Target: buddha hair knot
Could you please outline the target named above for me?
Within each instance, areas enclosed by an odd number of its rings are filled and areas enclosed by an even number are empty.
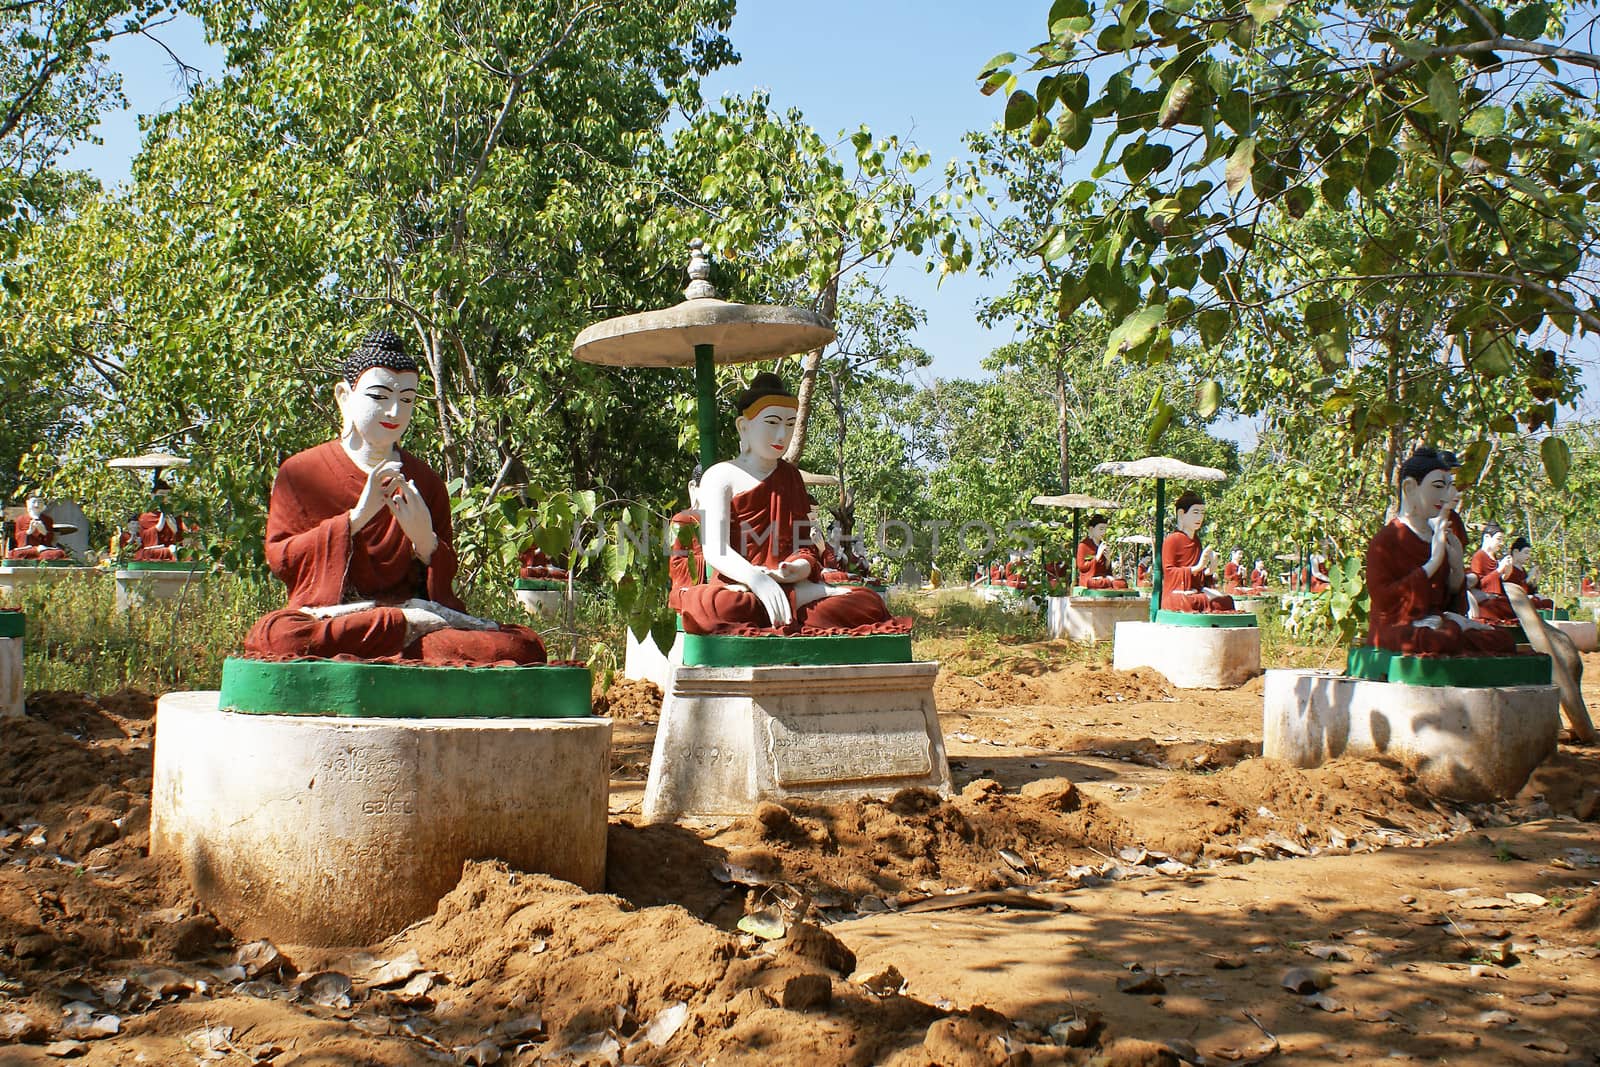
[[[1196,492],[1192,490],[1187,490],[1179,496],[1174,506],[1177,513],[1182,514],[1195,506],[1203,503],[1202,497]]]
[[[1453,452],[1440,450],[1427,446],[1417,448],[1401,466],[1398,478],[1400,483],[1410,479],[1420,484],[1431,472],[1438,470],[1451,471],[1460,466],[1460,462]]]
[[[397,373],[410,372],[419,374],[419,364],[405,350],[398,334],[385,328],[371,330],[348,355],[341,367],[341,375],[348,384],[354,386],[364,372],[375,367],[381,367]]]
[[[774,373],[764,371],[756,375],[748,387],[735,397],[734,404],[737,411],[746,418],[753,418],[761,408],[788,401],[788,406],[793,406],[796,399],[780,377]]]

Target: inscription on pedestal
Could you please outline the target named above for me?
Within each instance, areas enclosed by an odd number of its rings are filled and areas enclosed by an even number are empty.
[[[923,708],[914,706],[858,713],[773,717],[767,723],[767,748],[776,784],[787,787],[885,779],[925,777],[933,772],[933,758]]]

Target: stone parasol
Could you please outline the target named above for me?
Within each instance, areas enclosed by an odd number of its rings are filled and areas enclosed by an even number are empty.
[[[840,485],[840,480],[836,475],[806,471],[801,471],[803,483],[809,486],[820,486],[835,487]]]
[[[697,412],[702,470],[716,463],[717,431],[714,366],[766,360],[818,349],[834,339],[835,331],[823,317],[803,308],[743,304],[721,300],[710,281],[710,267],[700,239],[690,241],[689,285],[684,292],[685,301],[671,308],[612,318],[587,327],[577,336],[572,349],[577,360],[601,365],[635,367],[694,367],[696,372]]]
[[[121,457],[110,460],[107,465],[112,468],[139,471],[147,470],[152,472],[152,491],[159,482],[163,470],[187,466],[192,462],[186,458],[169,453],[154,451],[131,457]]]
[[[1152,589],[1150,609],[1150,621],[1156,620],[1162,593],[1162,570],[1159,557],[1162,543],[1165,502],[1165,484],[1167,479],[1176,478],[1192,481],[1220,482],[1226,480],[1227,474],[1219,469],[1194,465],[1173,458],[1155,456],[1132,461],[1110,461],[1095,467],[1095,473],[1134,479],[1154,479],[1156,483],[1155,527],[1152,544],[1158,557],[1152,561]]]
[[[1042,495],[1034,497],[1030,502],[1032,506],[1066,508],[1072,511],[1072,541],[1073,551],[1069,587],[1076,578],[1076,549],[1081,539],[1080,526],[1081,512],[1086,509],[1093,509],[1099,511],[1111,511],[1122,507],[1118,502],[1083,494],[1068,494],[1050,496]]]

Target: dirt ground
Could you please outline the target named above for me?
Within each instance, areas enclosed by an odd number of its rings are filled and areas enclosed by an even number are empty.
[[[594,894],[493,863],[473,863],[434,914],[386,943],[341,952],[235,941],[147,851],[153,701],[147,694],[30,694],[30,719],[0,723],[0,1067],[78,1059],[87,1064],[841,1064],[862,1065],[1375,1063],[1586,1064],[1600,1063],[1600,751],[1566,745],[1510,803],[1461,807],[1429,797],[1401,767],[1349,760],[1306,772],[1260,758],[1261,684],[1223,693],[1174,693],[1156,675],[1064,660],[1050,644],[1008,647],[992,671],[942,675],[936,694],[958,791],[946,799],[922,790],[862,803],[767,805],[743,820],[645,827],[637,817],[660,698],[648,683],[620,683],[597,709],[615,718],[608,894]],[[1600,657],[1589,657],[1590,700],[1600,703]]]

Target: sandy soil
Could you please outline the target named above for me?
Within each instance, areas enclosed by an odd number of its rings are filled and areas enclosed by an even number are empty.
[[[147,851],[152,700],[144,694],[31,694],[29,721],[0,723],[0,1067],[79,1058],[90,1064],[720,1063],[909,1065],[1445,1062],[1559,1064],[1600,1062],[1600,892],[1600,751],[1566,747],[1508,804],[1462,807],[1429,798],[1401,768],[1347,760],[1308,773],[1260,759],[1260,683],[1222,694],[1174,694],[1154,675],[1059,659],[1048,644],[1004,648],[980,674],[942,676],[937,694],[958,791],[946,799],[920,790],[858,804],[765,806],[746,820],[667,827],[637,825],[660,694],[646,683],[622,683],[604,701],[616,724],[608,896],[491,864],[471,864],[435,914],[387,943],[344,953],[236,942]]]

